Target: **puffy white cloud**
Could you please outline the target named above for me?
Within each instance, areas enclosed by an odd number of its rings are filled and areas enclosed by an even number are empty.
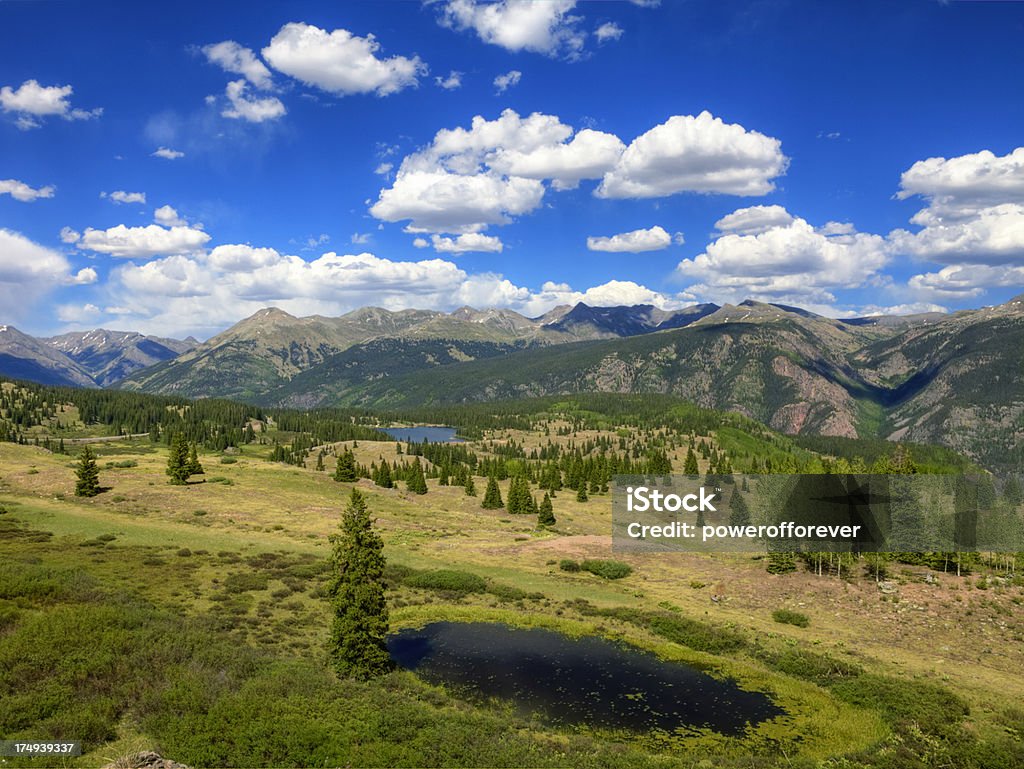
[[[498,237],[475,233],[464,233],[455,238],[443,237],[434,234],[431,239],[435,251],[442,253],[458,254],[472,252],[501,253],[504,247],[503,243]]]
[[[606,174],[596,192],[600,198],[637,198],[660,197],[683,192],[718,193],[746,196],[766,194],[774,189],[773,179],[785,173],[789,159],[782,153],[780,141],[736,124],[727,124],[705,111],[696,116],[674,116],[637,138],[626,148],[617,165]]]
[[[576,4],[576,0],[546,0],[540,3],[529,0],[498,0],[494,2],[479,2],[475,0],[448,0],[443,4],[440,21],[443,25],[460,31],[473,30],[483,42],[502,47],[513,52],[525,50],[550,56],[564,55],[571,58],[579,55],[584,46],[586,35],[579,28],[580,17],[571,14]]]
[[[256,248],[246,244],[230,244],[215,247],[207,256],[206,263],[212,267],[225,272],[250,271],[276,264],[280,262],[283,257],[273,248]]]
[[[98,281],[98,273],[93,267],[87,267],[79,270],[67,281],[73,285],[89,285]]]
[[[601,43],[620,39],[624,33],[623,29],[613,22],[607,22],[600,25],[595,31],[596,39]]]
[[[256,56],[253,51],[231,40],[227,40],[214,44],[203,46],[202,51],[210,62],[218,65],[226,71],[235,74],[241,75],[255,87],[265,90],[269,89],[273,86],[271,73],[267,68]]]
[[[919,195],[933,202],[951,204],[957,208],[971,207],[978,208],[1009,202],[1024,203],[1024,147],[1020,147],[1005,156],[998,156],[987,150],[948,159],[939,157],[919,161],[901,175],[900,190],[896,196],[903,199]]]
[[[523,118],[510,108],[493,121],[476,115],[470,128],[441,129],[429,146],[404,158],[391,187],[383,190],[369,212],[375,217],[390,222],[410,220],[410,231],[466,233],[479,231],[488,225],[507,223],[512,217],[533,211],[540,205],[545,191],[543,180],[550,180],[556,189],[574,188],[582,178],[597,178],[615,163],[624,145],[614,136],[585,128],[573,136],[573,129],[554,116],[535,113]]]
[[[146,204],[146,194],[143,192],[130,192],[118,190],[110,193],[101,192],[99,197],[108,199],[117,204]]]
[[[385,162],[380,164],[373,170],[376,175],[386,176],[394,169],[394,163]]]
[[[210,236],[201,230],[182,226],[166,228],[154,224],[140,227],[130,227],[119,225],[103,230],[87,228],[77,242],[79,248],[122,258],[148,258],[164,254],[184,254],[198,251],[210,240]]]
[[[831,304],[835,299],[831,291],[837,288],[855,288],[863,285],[888,263],[889,257],[886,240],[880,236],[862,233],[828,234],[813,227],[804,219],[795,216],[789,222],[748,234],[726,233],[710,243],[701,255],[679,262],[676,272],[681,277],[699,282],[688,289],[690,295],[735,302],[747,298],[804,303]],[[731,222],[742,226],[748,210],[743,208]],[[784,218],[775,211],[780,222]]]
[[[942,305],[926,302],[914,302],[887,306],[869,305],[859,309],[850,315],[866,317],[877,316],[910,315],[928,313],[945,313],[949,310]]]
[[[1024,146],[1004,156],[998,156],[987,150],[952,158],[932,158],[917,162],[901,176],[899,199],[922,196],[928,205],[912,217],[911,222],[922,229],[913,233],[899,228],[889,235],[894,249],[901,253],[946,264],[1024,264]]]
[[[161,146],[150,155],[152,156],[172,160],[178,159],[185,156],[184,152]]]
[[[16,89],[6,85],[0,89],[0,105],[5,113],[9,112],[17,115],[16,125],[23,131],[39,127],[41,123],[40,118],[55,116],[71,121],[97,118],[103,113],[102,107],[89,110],[73,108],[68,100],[73,93],[73,87],[69,85],[59,86],[42,86],[34,79],[29,79]]]
[[[492,82],[496,89],[496,93],[500,94],[503,93],[511,87],[517,86],[522,77],[522,72],[517,70],[510,70],[509,72],[497,75]]]
[[[914,275],[908,281],[908,287],[913,294],[923,299],[958,301],[983,295],[991,288],[1016,287],[1024,286],[1024,266],[992,266],[972,264],[948,265],[935,272]]]
[[[387,58],[379,58],[380,44],[372,34],[362,38],[344,29],[328,32],[315,26],[294,21],[283,26],[262,51],[263,56],[273,68],[306,84],[340,96],[368,93],[384,96],[418,84],[418,79],[427,69],[417,55],[410,58],[398,55]]]
[[[440,87],[446,90],[454,90],[460,88],[462,85],[462,77],[463,73],[452,70],[447,77],[435,76],[435,83]]]
[[[184,218],[180,216],[176,209],[169,205],[165,205],[158,208],[154,211],[154,220],[156,223],[166,227],[186,226],[187,222]]]
[[[415,248],[425,248],[430,246],[430,241],[424,238],[420,237],[414,238],[412,243]]]
[[[21,234],[11,230],[0,228],[0,304],[7,320],[13,320],[37,311],[34,302],[59,286],[75,280],[70,274],[68,261],[63,255],[36,243]],[[80,274],[84,280],[90,277],[84,269]]]
[[[793,222],[794,218],[786,209],[778,205],[760,205],[739,209],[719,219],[715,224],[715,228],[724,234],[755,235],[776,227],[784,227]]]
[[[72,228],[68,227],[63,227],[60,231],[60,238],[62,242],[69,244],[75,243],[81,238],[81,234]]]
[[[5,180],[0,180],[0,195],[9,194],[16,200],[23,202],[33,202],[40,198],[53,198],[56,187],[49,185],[36,189],[25,183],[14,179],[7,179]]]
[[[350,243],[356,245],[364,245],[369,243],[372,237],[372,233],[353,233],[350,238]]]
[[[622,252],[635,253],[666,249],[672,242],[672,237],[660,226],[656,225],[648,229],[640,229],[618,234],[608,237],[587,237],[587,246],[588,250],[618,253]]]
[[[275,96],[261,97],[254,97],[247,94],[248,84],[244,79],[229,82],[226,88],[226,95],[230,105],[220,113],[224,117],[258,123],[279,118],[287,113],[284,104]]]
[[[941,263],[1003,264],[1011,262],[1024,263],[1024,205],[1008,203],[982,208],[968,218],[954,219],[923,212],[915,217],[915,223],[927,223],[920,231],[913,233],[903,230],[896,230],[889,235],[893,248],[899,252]]]
[[[497,151],[489,161],[491,168],[505,174],[537,179],[551,179],[555,189],[574,189],[581,180],[597,178],[616,163],[626,146],[614,135],[590,129],[582,129],[568,142],[542,145],[525,151],[511,148],[504,148]]]
[[[478,231],[489,224],[505,224],[514,216],[530,212],[539,206],[544,194],[543,184],[539,181],[517,177],[505,178],[492,174],[460,175],[443,170],[427,171],[411,171],[399,172],[392,187],[381,191],[378,201],[370,209],[371,214],[381,220],[391,222],[410,220],[409,230],[417,232],[453,232],[457,233]]]

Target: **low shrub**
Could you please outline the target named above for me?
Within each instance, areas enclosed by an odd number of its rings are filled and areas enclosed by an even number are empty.
[[[453,570],[432,570],[417,573],[406,578],[404,583],[411,587],[463,594],[486,592],[487,584],[482,577],[468,572]]]
[[[803,613],[787,609],[778,609],[772,612],[772,617],[775,622],[805,628],[810,625],[810,618]]]
[[[577,572],[581,571],[581,566],[577,561],[569,559],[562,559],[559,563],[559,567],[562,571],[571,572]]]
[[[258,590],[265,590],[268,586],[269,580],[267,575],[257,572],[238,572],[229,574],[224,580],[224,589],[230,593],[239,593]]]
[[[583,561],[580,565],[581,569],[608,580],[622,579],[632,574],[632,569],[629,565],[622,562],[611,560],[588,559]]]

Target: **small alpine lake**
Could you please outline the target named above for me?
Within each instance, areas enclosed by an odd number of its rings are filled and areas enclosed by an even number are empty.
[[[415,426],[411,427],[398,427],[378,428],[393,439],[399,441],[413,443],[420,443],[425,440],[431,443],[462,443],[462,439],[456,437],[457,428],[446,426]]]
[[[574,638],[546,629],[522,629],[495,623],[473,622],[436,622],[417,629],[405,629],[388,637],[387,646],[396,663],[430,681],[476,697],[509,699],[524,713],[539,713],[550,723],[640,731],[705,728],[727,735],[740,735],[745,728],[785,713],[765,693],[742,690],[734,681],[718,679],[685,664],[666,661],[649,652],[593,636]]]

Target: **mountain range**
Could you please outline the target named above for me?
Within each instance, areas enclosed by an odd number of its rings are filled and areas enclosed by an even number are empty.
[[[318,316],[299,318],[268,307],[201,344],[103,330],[35,340],[6,325],[0,329],[0,374],[79,386],[110,386],[155,393],[234,398],[260,403],[304,408],[340,405],[404,407],[430,403],[460,403],[587,391],[672,393],[707,407],[741,412],[785,432],[852,437],[878,437],[947,445],[991,465],[1024,464],[1024,302],[1024,295],[999,306],[956,312],[833,320],[796,307],[748,301],[735,305],[702,304],[671,312],[647,305],[615,307],[563,306],[535,319],[508,310],[463,308],[452,312],[363,308],[337,318]]]

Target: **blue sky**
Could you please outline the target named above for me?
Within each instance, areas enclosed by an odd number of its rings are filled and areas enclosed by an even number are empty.
[[[1024,2],[626,2],[436,0],[413,2],[191,4],[0,2],[0,320],[34,333],[101,326],[169,335],[209,335],[269,304],[299,315],[337,315],[363,305],[433,308],[504,306],[535,316],[563,303],[687,305],[697,301],[736,302],[748,297],[799,305],[832,315],[966,308],[998,303],[1022,291],[1024,265]]]

